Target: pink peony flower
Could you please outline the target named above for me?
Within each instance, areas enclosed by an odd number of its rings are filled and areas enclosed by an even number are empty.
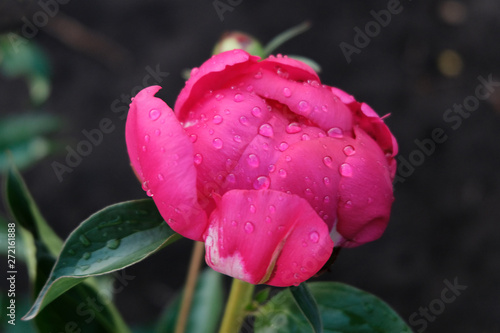
[[[217,271],[254,284],[264,283],[275,286],[297,285],[313,276],[328,261],[334,246],[352,247],[380,238],[388,222],[393,196],[392,182],[396,171],[397,142],[382,120],[367,104],[360,103],[342,90],[321,84],[317,75],[308,65],[284,56],[270,57],[262,61],[240,49],[216,55],[191,72],[191,76],[178,97],[173,112],[161,99],[153,97],[161,87],[153,86],[140,91],[131,103],[126,126],[126,140],[131,163],[147,194],[153,198],[160,212],[172,229],[187,238],[205,242],[207,264]]]

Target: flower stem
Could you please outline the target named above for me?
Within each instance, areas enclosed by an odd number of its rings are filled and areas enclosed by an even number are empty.
[[[255,285],[237,279],[233,279],[229,298],[227,302],[223,319],[219,332],[220,333],[238,333],[246,314],[245,308],[251,301]]]
[[[177,320],[175,329],[175,333],[183,333],[186,327],[192,300],[194,293],[202,259],[204,252],[204,242],[195,242],[188,272],[187,279],[182,298],[180,311]]]

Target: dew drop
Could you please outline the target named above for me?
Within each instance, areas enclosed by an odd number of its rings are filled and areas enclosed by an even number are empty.
[[[322,104],[321,109],[323,112],[327,112],[328,110],[328,109],[327,105],[323,105]]]
[[[344,147],[343,151],[346,156],[351,156],[355,154],[355,150],[353,146],[349,145],[348,145]]]
[[[265,218],[265,222],[267,223],[271,223],[272,221],[271,217],[270,216],[266,216]]]
[[[352,201],[349,200],[345,202],[344,207],[347,208],[352,208]]]
[[[242,142],[241,136],[239,135],[235,135],[233,138],[234,141],[239,143]]]
[[[237,226],[237,222],[234,220],[232,220],[231,225],[233,226]]]
[[[324,176],[323,181],[325,185],[329,185],[331,182],[330,178],[329,177],[325,177]]]
[[[219,138],[215,138],[212,143],[213,143],[213,147],[216,149],[221,149],[223,146],[223,141]]]
[[[290,123],[286,128],[286,132],[289,134],[294,134],[300,132],[302,130],[298,123]]]
[[[249,166],[256,168],[259,167],[260,163],[260,161],[257,155],[253,154],[249,154],[246,160]]]
[[[190,73],[191,78],[192,76],[196,76],[199,72],[199,68],[195,67],[193,68],[192,69]]]
[[[71,249],[67,252],[71,255],[75,255],[77,253],[72,249]]]
[[[245,116],[241,116],[239,119],[240,123],[243,125],[247,126],[248,124],[248,120]]]
[[[246,222],[244,228],[245,232],[248,233],[252,233],[254,230],[254,226],[252,222]]]
[[[223,119],[222,116],[218,115],[215,115],[213,118],[213,122],[214,124],[218,124],[222,123]]]
[[[298,103],[298,107],[299,111],[304,112],[306,112],[310,110],[310,106],[308,102],[303,100]]]
[[[254,181],[253,185],[254,189],[258,190],[263,189],[268,189],[270,186],[270,181],[268,177],[264,176],[260,176]]]
[[[270,205],[268,208],[270,213],[272,214],[276,212],[276,207],[274,205]]]
[[[286,170],[282,169],[281,168],[278,172],[278,173],[281,178],[285,178],[287,177],[287,173]]]
[[[306,188],[304,191],[304,194],[308,196],[311,196],[313,193],[311,189],[310,188]]]
[[[285,87],[284,89],[283,87],[283,95],[286,97],[290,97],[291,95],[291,90],[289,88]]]
[[[149,115],[150,119],[154,121],[158,119],[160,117],[161,113],[160,111],[156,109],[152,109],[151,111],[150,109]]]
[[[260,72],[257,72],[254,76],[255,79],[261,79],[262,77],[262,72],[258,71]]]
[[[203,159],[203,156],[200,154],[198,153],[194,155],[194,163],[198,165],[202,163]]]
[[[343,133],[342,129],[335,127],[333,128],[332,128],[327,131],[327,135],[330,137],[335,138],[341,138],[343,137]]]
[[[148,181],[144,181],[142,184],[142,189],[145,191],[149,190]]]
[[[256,106],[252,109],[252,111],[251,112],[254,117],[261,118],[262,116],[262,111],[260,107]]]
[[[92,255],[88,252],[85,252],[82,257],[84,260],[88,260],[91,256]]]
[[[340,165],[339,170],[340,174],[343,176],[347,177],[351,177],[353,173],[353,171],[351,165],[347,164],[348,163],[344,163]]]
[[[231,183],[235,183],[236,182],[236,178],[234,174],[230,173],[232,174],[228,174],[226,177],[226,180]]]
[[[268,167],[268,169],[269,173],[270,173],[274,172],[276,168],[274,164],[270,164]]]
[[[153,194],[151,190],[149,190],[151,189],[147,190],[146,194],[148,195],[146,196],[153,197]]]
[[[272,126],[270,124],[266,123],[266,124],[261,125],[259,129],[259,134],[265,137],[273,137],[274,134]]]
[[[234,101],[237,102],[242,102],[244,100],[244,96],[242,94],[238,93],[234,95]]]
[[[164,177],[160,172],[157,176],[157,177],[159,181],[163,181],[164,179]]]
[[[325,156],[323,159],[324,164],[328,167],[331,167],[333,162],[331,157],[329,156]]]
[[[224,95],[222,94],[216,94],[215,99],[218,101],[222,100],[224,97]]]
[[[150,141],[150,136],[149,135],[145,135],[144,139],[146,143],[149,143]]]
[[[308,134],[304,133],[301,137],[301,140],[304,141],[308,141],[310,140],[310,136]]]
[[[142,146],[142,151],[145,152],[147,151],[147,147],[146,146]]]
[[[256,208],[255,205],[251,204],[249,207],[249,211],[252,213],[255,213],[256,212]]]
[[[278,148],[281,152],[285,151],[289,147],[288,143],[284,142],[281,142],[278,147]]]
[[[286,154],[285,159],[286,162],[290,162],[292,159],[293,158],[289,155],[287,155]]]
[[[156,129],[155,131],[155,135],[158,136],[162,135],[161,134],[161,130],[160,129]]]
[[[325,203],[329,203],[331,200],[329,196],[325,196],[323,199],[324,204]]]
[[[113,249],[113,250],[118,248],[120,244],[120,240],[118,239],[112,239],[107,241],[106,245],[109,249]]]
[[[86,247],[91,245],[91,243],[89,239],[84,235],[82,235],[84,234],[80,235],[79,240],[85,247],[86,245]]]
[[[308,246],[307,242],[303,241],[305,242],[302,242],[302,247],[307,247]]]

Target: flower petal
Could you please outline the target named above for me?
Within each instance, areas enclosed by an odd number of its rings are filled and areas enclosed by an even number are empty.
[[[252,64],[257,62],[260,58],[257,56],[253,56],[242,50],[232,50],[215,55],[205,62],[198,68],[194,68],[191,72],[191,76],[177,98],[174,109],[177,116],[182,121],[187,117],[190,110],[202,97],[210,91],[215,91],[222,88],[230,86],[234,78],[244,74],[246,70],[250,69]]]
[[[220,199],[210,217],[210,223],[205,240],[207,264],[217,271],[254,284],[264,283],[275,286],[284,286],[297,285],[313,276],[326,263],[333,249],[333,244],[326,225],[304,199],[297,196],[270,190],[233,190],[226,193]]]
[[[345,244],[338,244],[346,247],[351,247],[375,240],[381,236],[385,229],[389,220],[391,206],[394,199],[393,192],[391,174],[386,158],[376,142],[366,133],[362,129],[356,128],[355,132],[356,136],[355,153],[348,156],[341,170],[344,174],[341,178],[340,183],[338,210],[338,222],[336,228],[338,233],[347,240]]]
[[[143,183],[143,187],[154,200],[161,214],[173,230],[188,238],[200,241],[207,226],[207,220],[206,213],[202,210],[197,201],[196,180],[196,172],[193,161],[193,147],[187,135],[172,111],[162,100],[153,96],[161,87],[153,86],[141,90],[132,101],[126,125],[126,141],[130,159],[140,179]]]
[[[330,87],[321,85],[319,81],[311,80],[307,82],[303,82],[290,80],[273,71],[266,70],[262,70],[259,77],[248,75],[241,79],[245,84],[250,85],[254,88],[255,93],[265,98],[274,100],[287,106],[293,113],[304,117],[315,123],[317,126],[326,131],[332,128],[340,128],[343,132],[351,131],[353,119],[352,112],[337,96],[332,93]]]
[[[319,78],[316,72],[308,65],[298,60],[285,56],[278,55],[276,56],[271,55],[259,63],[259,67],[278,72],[281,75],[286,77],[291,80],[297,81],[301,81],[305,82],[309,80],[314,80],[319,81]]]

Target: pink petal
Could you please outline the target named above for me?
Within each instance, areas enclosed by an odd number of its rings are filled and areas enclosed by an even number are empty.
[[[284,56],[279,55],[275,57],[272,55],[259,63],[259,67],[272,71],[276,71],[278,73],[282,76],[286,76],[288,79],[296,81],[303,81],[314,80],[319,81],[319,78],[316,72],[308,65],[298,60]]]
[[[233,190],[224,194],[210,217],[210,224],[205,240],[207,264],[217,271],[254,284],[265,284],[282,287],[298,284],[310,278],[326,263],[333,249],[333,243],[329,236],[326,224],[319,218],[306,201],[297,196],[270,190]]]
[[[348,241],[341,246],[357,246],[374,240],[380,237],[386,228],[389,218],[391,205],[394,199],[390,169],[386,158],[376,142],[366,133],[358,127],[355,131],[356,136],[355,153],[347,157],[345,163],[340,168],[341,175],[338,208],[338,221],[336,231]]]
[[[324,137],[306,141],[301,141],[291,145],[288,149],[278,160],[275,165],[277,170],[270,175],[272,189],[278,190],[298,195],[306,199],[310,205],[326,223],[331,230],[334,226],[337,217],[337,202],[339,188],[339,184],[341,177],[339,170],[340,165],[346,161],[347,157],[343,147],[352,147],[354,140],[348,137],[336,138]]]
[[[252,64],[256,63],[261,58],[253,56],[242,50],[233,50],[217,54],[205,62],[198,68],[194,68],[191,72],[191,76],[178,96],[174,109],[176,114],[181,121],[183,121],[193,106],[206,94],[210,91],[214,91],[226,87],[230,87],[232,81],[237,77],[245,73],[245,71],[250,69]]]
[[[274,100],[287,106],[293,113],[304,117],[315,123],[317,126],[326,131],[332,128],[339,128],[345,132],[352,130],[353,115],[349,108],[336,96],[332,92],[330,87],[321,85],[318,81],[300,82],[289,80],[272,71],[266,70],[261,70],[262,76],[259,78],[249,75],[241,79],[246,84],[252,86],[257,94],[265,98]]]
[[[193,146],[185,132],[172,111],[162,100],[153,96],[161,87],[153,86],[141,90],[132,101],[126,125],[126,141],[130,159],[143,184],[143,188],[152,196],[161,214],[173,230],[186,237],[196,240],[201,240],[207,225],[206,213],[202,210],[197,201],[196,180],[196,172],[193,162]]]
[[[221,193],[220,188],[228,175],[240,159],[248,144],[258,135],[259,127],[270,117],[270,113],[264,101],[254,94],[236,89],[222,89],[204,98],[191,112],[185,124],[187,132],[194,143],[194,150],[195,162],[198,173],[198,188],[201,195],[207,200],[214,193]]]

